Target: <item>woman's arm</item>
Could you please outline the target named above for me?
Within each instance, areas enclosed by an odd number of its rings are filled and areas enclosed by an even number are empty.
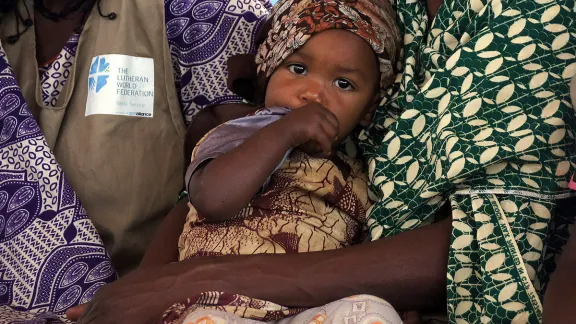
[[[167,215],[157,230],[140,264],[139,268],[149,267],[178,261],[179,252],[178,249],[178,241],[183,229],[188,211],[187,202],[187,198],[183,198]]]
[[[137,270],[116,282],[101,288],[88,306],[80,323],[119,323],[128,313],[133,323],[145,323],[157,321],[166,308],[189,297],[202,292],[215,290],[241,294],[293,307],[315,307],[353,294],[372,294],[386,299],[398,310],[445,309],[446,277],[448,252],[450,243],[451,221],[447,220],[367,244],[329,251],[297,254],[208,257],[194,259],[162,266]]]
[[[553,274],[546,292],[544,300],[544,324],[553,323],[576,323],[576,313],[575,309],[576,301],[576,235],[571,235],[558,264],[557,268]]]

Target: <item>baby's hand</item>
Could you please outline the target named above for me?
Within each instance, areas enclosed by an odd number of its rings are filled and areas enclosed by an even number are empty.
[[[278,122],[283,125],[291,147],[296,147],[301,146],[306,152],[312,154],[320,153],[330,154],[333,144],[337,139],[339,131],[339,124],[335,115],[326,108],[317,103],[310,103],[291,112]]]

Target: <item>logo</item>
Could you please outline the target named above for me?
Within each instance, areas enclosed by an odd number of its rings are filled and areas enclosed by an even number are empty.
[[[107,80],[109,77],[110,69],[110,65],[105,58],[101,57],[96,57],[93,63],[90,68],[88,84],[90,90],[98,93],[103,87],[107,85]]]

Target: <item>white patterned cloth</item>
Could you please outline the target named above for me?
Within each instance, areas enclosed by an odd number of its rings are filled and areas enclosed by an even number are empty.
[[[358,295],[344,298],[322,306],[308,309],[291,309],[269,302],[238,295],[214,292],[207,292],[188,300],[183,304],[175,304],[164,315],[161,322],[165,324],[258,324],[262,323],[285,324],[401,324],[402,320],[399,315],[389,303],[377,297],[366,295]]]
[[[69,307],[89,301],[101,286],[116,279],[116,275],[97,232],[54,157],[38,125],[29,110],[0,44],[0,151],[0,323],[6,323],[16,319],[28,318],[25,312],[62,314]],[[47,315],[43,320],[51,317]]]

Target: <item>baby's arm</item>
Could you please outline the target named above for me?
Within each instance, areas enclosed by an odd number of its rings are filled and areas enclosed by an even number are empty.
[[[178,241],[183,229],[189,209],[187,205],[188,198],[184,198],[178,202],[162,221],[149,245],[145,254],[140,264],[140,268],[170,263],[178,261]],[[228,104],[224,105],[207,107],[196,115],[186,134],[185,143],[185,149],[186,167],[190,162],[191,152],[196,144],[207,132],[221,124],[230,120],[242,117],[254,111],[256,108],[252,106],[244,104]]]
[[[335,116],[327,109],[317,104],[309,104],[290,113],[281,119],[261,129],[239,146],[198,168],[191,177],[189,187],[190,200],[200,215],[206,220],[213,221],[229,219],[235,215],[248,204],[280,162],[289,149],[310,141],[318,143],[325,153],[329,153],[332,145],[338,134],[338,122]]]

